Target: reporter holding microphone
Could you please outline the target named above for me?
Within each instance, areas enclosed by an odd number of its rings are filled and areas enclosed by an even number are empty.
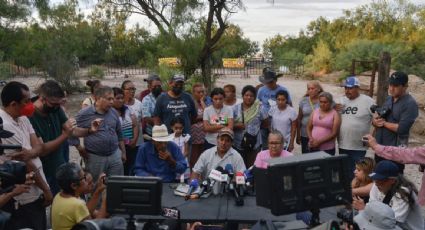
[[[232,165],[234,170],[242,172],[246,169],[243,159],[239,153],[234,149],[232,147],[232,143],[234,136],[234,134],[232,130],[228,128],[223,128],[218,132],[217,139],[217,146],[208,149],[203,152],[193,168],[191,176],[191,179],[196,179],[200,180],[207,179],[212,171],[218,167],[224,168],[228,164]],[[215,183],[213,188],[213,193],[217,195],[220,190],[220,183]]]

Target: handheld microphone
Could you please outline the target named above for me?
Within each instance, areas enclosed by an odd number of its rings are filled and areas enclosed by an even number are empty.
[[[211,181],[209,187],[212,188],[218,180],[220,183],[222,180],[222,172],[224,172],[224,169],[220,166],[219,166],[212,170],[211,171],[208,177],[210,180]]]
[[[195,189],[199,186],[198,180],[196,179],[192,179],[194,180],[191,180],[190,184],[189,189],[185,197],[185,200],[187,200],[191,197],[190,196]]]
[[[225,170],[229,176],[231,180],[232,178],[233,180],[234,173],[233,166],[230,164],[226,164],[225,169]]]
[[[253,176],[252,172],[253,166],[249,168],[244,171],[244,173],[243,173],[246,181],[246,185],[248,186],[251,186],[253,181]]]
[[[244,196],[245,194],[245,185],[246,183],[244,175],[242,172],[237,172],[236,175],[235,180],[236,184],[236,188],[238,191],[240,195],[240,196]]]
[[[208,191],[210,182],[209,183],[209,179],[207,179],[201,182],[203,183],[200,184],[200,188],[199,197],[200,197],[205,193]]]

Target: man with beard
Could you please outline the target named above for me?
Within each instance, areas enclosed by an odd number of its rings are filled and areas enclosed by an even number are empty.
[[[142,103],[142,114],[144,126],[144,130],[146,134],[150,137],[152,136],[152,128],[154,124],[153,115],[155,108],[156,101],[163,91],[162,90],[162,83],[158,75],[152,75],[148,77],[148,79],[150,83],[149,87],[150,93],[143,98]],[[147,139],[146,137],[145,140]]]
[[[39,139],[45,143],[43,151],[40,156],[43,165],[43,169],[52,194],[54,195],[60,191],[60,189],[55,178],[56,169],[62,164],[67,162],[67,157],[65,156],[69,147],[66,141],[70,136],[81,137],[87,136],[87,130],[85,129],[75,127],[75,119],[68,119],[65,113],[61,107],[65,100],[65,94],[63,90],[57,82],[52,80],[47,80],[38,89],[39,97],[38,95],[34,102],[35,112],[29,119]],[[93,126],[92,129],[94,131],[98,129]]]
[[[191,122],[195,120],[197,115],[195,104],[192,98],[188,93],[184,92],[184,76],[180,74],[175,74],[171,79],[169,83],[169,88],[168,92],[163,94],[158,97],[156,102],[155,109],[153,114],[154,120],[155,125],[165,124],[167,127],[169,132],[171,132],[171,128],[170,124],[172,119],[176,117],[181,117],[184,121],[184,129],[183,133],[190,133]]]

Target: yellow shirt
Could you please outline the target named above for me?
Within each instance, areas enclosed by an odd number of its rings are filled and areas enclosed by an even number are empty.
[[[55,197],[53,201],[51,213],[52,221],[52,230],[70,230],[73,226],[89,216],[90,214],[85,202],[78,198],[74,197],[64,198],[58,193]]]

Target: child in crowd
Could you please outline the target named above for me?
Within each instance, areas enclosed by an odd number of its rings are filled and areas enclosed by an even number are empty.
[[[173,131],[174,136],[173,141],[180,149],[182,153],[186,160],[186,161],[188,165],[189,149],[189,145],[190,135],[188,134],[183,133],[184,127],[184,122],[182,118],[180,117],[177,117],[173,118],[170,124]],[[186,171],[181,175],[177,175],[176,179],[180,180],[180,178],[184,176],[185,179],[189,178],[190,174],[190,168],[188,167]]]
[[[367,203],[369,199],[369,194],[372,187],[373,183],[372,179],[368,175],[373,172],[375,165],[375,164],[374,160],[368,157],[364,158],[359,160],[355,163],[354,178],[351,183],[352,187],[352,195],[354,196],[358,196],[361,198]]]

